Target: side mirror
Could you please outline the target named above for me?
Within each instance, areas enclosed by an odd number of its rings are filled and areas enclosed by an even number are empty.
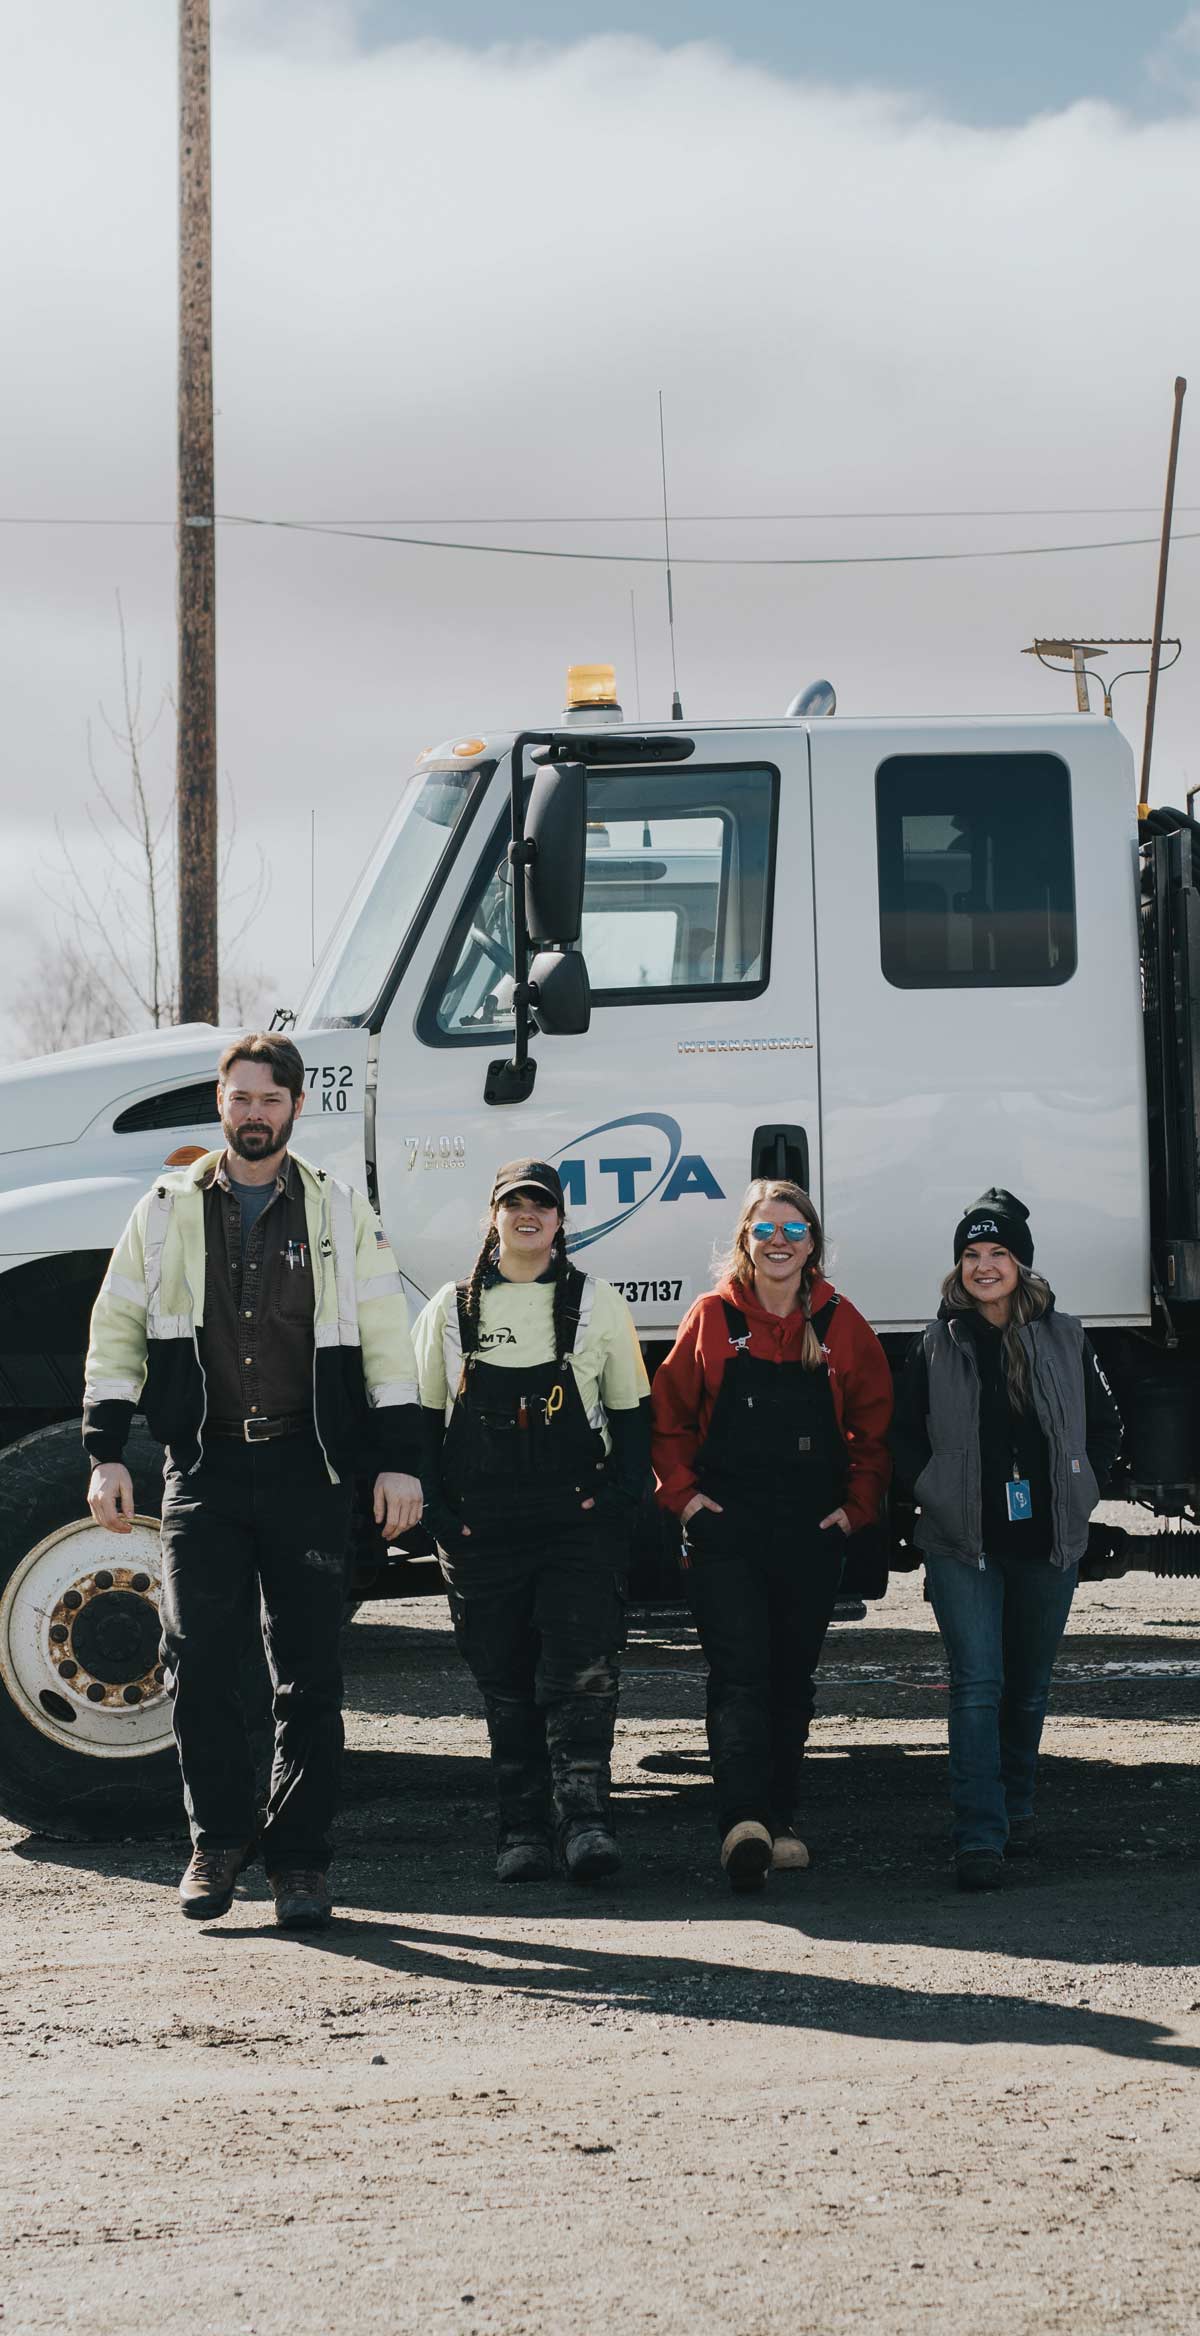
[[[541,952],[533,958],[529,973],[532,1007],[538,1028],[546,1035],[582,1035],[590,1025],[590,983],[584,958],[576,951],[563,952]]]
[[[582,922],[586,840],[586,770],[581,763],[560,763],[541,768],[534,777],[525,818],[525,840],[534,850],[525,867],[526,916],[529,938],[535,944],[569,945],[579,940]]]

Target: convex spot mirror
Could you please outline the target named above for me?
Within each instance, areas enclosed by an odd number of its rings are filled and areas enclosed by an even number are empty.
[[[526,913],[529,938],[536,945],[576,943],[581,933],[585,869],[586,831],[586,770],[581,763],[560,763],[541,768],[533,779],[525,821],[525,838],[536,849],[525,871]]]
[[[541,952],[535,956],[529,970],[530,986],[534,993],[533,1010],[539,1030],[548,1035],[579,1035],[587,1032],[590,1021],[590,985],[584,958],[575,951],[565,952]]]

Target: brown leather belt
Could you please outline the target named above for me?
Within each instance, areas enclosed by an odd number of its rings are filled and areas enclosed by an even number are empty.
[[[264,1443],[279,1438],[314,1432],[313,1414],[309,1413],[286,1415],[271,1418],[254,1416],[240,1421],[224,1422],[207,1420],[203,1431],[205,1435],[242,1441],[248,1444]]]

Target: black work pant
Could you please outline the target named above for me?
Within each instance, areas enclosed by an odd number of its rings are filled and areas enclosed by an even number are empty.
[[[288,1868],[325,1869],[330,1857],[329,1834],[337,1804],[343,1733],[339,1638],[344,1609],[351,1484],[331,1485],[316,1439],[299,1435],[256,1446],[212,1438],[195,1473],[186,1476],[167,1459],[162,1520],[162,1660],[167,1668],[188,1819],[194,1847],[217,1852],[250,1843],[259,1832],[253,1755],[241,1693],[241,1678],[255,1645],[259,1617],[273,1688],[275,1747],[263,1848],[268,1873]]]
[[[473,1551],[468,1540],[441,1556],[457,1643],[483,1695],[496,1790],[501,1841],[543,1838],[556,1826],[560,1840],[581,1824],[610,1822],[611,1757],[618,1700],[619,1655],[625,1639],[625,1543],[606,1524],[590,1517],[558,1527],[537,1522],[506,1538],[491,1535]]]
[[[727,1510],[720,1519],[709,1514],[694,1541],[689,1526],[687,1583],[698,1633],[708,1665],[706,1724],[721,1836],[739,1822],[755,1819],[776,1835],[788,1826],[797,1808],[801,1763],[815,1704],[814,1675],[844,1569],[846,1543],[839,1529],[756,1520]]]

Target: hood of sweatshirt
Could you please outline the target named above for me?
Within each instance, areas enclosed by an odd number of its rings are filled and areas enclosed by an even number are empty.
[[[720,1298],[734,1305],[746,1316],[747,1322],[776,1323],[782,1318],[760,1303],[752,1287],[727,1279],[720,1284],[716,1293]],[[810,1296],[811,1312],[816,1312],[835,1295],[834,1286],[821,1274],[813,1279]],[[803,1319],[800,1309],[795,1309],[795,1319],[798,1325]]]

